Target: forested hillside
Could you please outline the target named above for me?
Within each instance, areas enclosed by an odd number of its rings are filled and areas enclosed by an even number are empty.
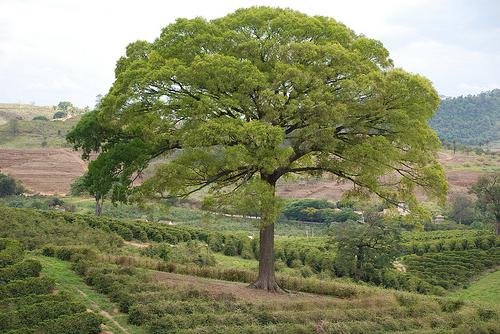
[[[469,145],[485,145],[500,140],[500,89],[496,89],[491,91],[482,93],[477,95],[462,96],[453,98],[446,98],[441,101],[440,107],[436,115],[430,122],[430,124],[442,140],[449,142],[455,140],[459,143]]]

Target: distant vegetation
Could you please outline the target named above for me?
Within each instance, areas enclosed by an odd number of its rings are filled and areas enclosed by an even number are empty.
[[[78,117],[65,121],[45,121],[46,116],[37,116],[37,120],[11,120],[5,124],[0,125],[0,148],[17,148],[64,147],[68,146],[65,139],[66,133],[75,125],[79,118]]]
[[[0,173],[0,197],[2,197],[12,195],[17,195],[23,193],[25,190],[21,183],[17,181],[13,178],[8,175],[6,175],[2,173]]]
[[[453,98],[446,98],[442,100],[436,116],[429,122],[441,139],[449,143],[456,142],[462,144],[477,146],[483,145],[500,140],[500,89],[496,89],[491,91],[482,93],[477,95],[462,96]]]

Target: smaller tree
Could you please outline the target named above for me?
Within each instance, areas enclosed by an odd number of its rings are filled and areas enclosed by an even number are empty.
[[[494,224],[496,232],[496,235],[500,235],[500,173],[492,176],[483,176],[479,178],[477,183],[470,188],[470,192],[477,196],[476,208],[485,215],[488,221]]]
[[[67,114],[70,113],[72,113],[74,110],[75,109],[72,103],[68,101],[62,101],[58,103],[57,109]]]
[[[18,195],[24,192],[25,190],[23,186],[20,183],[10,176],[5,174],[0,173],[0,197],[12,195]]]
[[[401,240],[399,227],[390,224],[384,223],[382,218],[368,223],[359,223],[350,221],[336,225],[331,230],[334,242],[336,242],[337,246],[336,267],[338,274],[352,277],[359,280],[367,281],[371,281],[378,271],[390,266],[392,262],[400,253],[400,242]]]
[[[31,120],[36,121],[48,121],[48,118],[47,117],[42,115],[40,115],[33,117],[33,119]]]
[[[463,194],[459,194],[452,198],[450,203],[449,214],[450,218],[456,222],[460,224],[464,224],[468,225],[472,223],[474,218],[474,203],[471,198]]]

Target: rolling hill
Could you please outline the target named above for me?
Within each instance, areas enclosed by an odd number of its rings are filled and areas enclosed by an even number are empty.
[[[463,96],[443,99],[435,117],[429,123],[437,133],[441,139],[449,143],[455,141],[458,143],[473,146],[484,146],[491,149],[500,148],[500,89],[493,90],[476,95]]]

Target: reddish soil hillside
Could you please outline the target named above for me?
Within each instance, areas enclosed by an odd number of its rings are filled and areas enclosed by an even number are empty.
[[[60,148],[62,149],[0,149],[0,171],[12,176],[23,183],[26,188],[33,192],[48,195],[56,194],[63,195],[67,194],[74,179],[84,173],[87,167],[86,162],[82,161],[79,153],[68,149]]]
[[[68,193],[72,182],[75,178],[83,174],[88,164],[80,159],[80,154],[69,149],[62,148],[60,149],[0,149],[0,171],[11,175],[22,182],[32,192],[44,194],[56,194],[63,195]],[[481,164],[498,165],[498,160],[483,161],[484,157],[459,153],[455,155],[448,152],[440,152],[440,161],[445,167],[450,188],[450,195],[461,192],[466,192],[468,187],[476,182],[479,176],[487,174],[471,167],[477,167]],[[313,198],[333,200],[338,200],[346,190],[352,189],[349,183],[338,183],[333,179],[322,179],[298,180],[282,182],[277,186],[279,195],[288,198]],[[471,165],[468,169],[463,167],[464,164]]]

